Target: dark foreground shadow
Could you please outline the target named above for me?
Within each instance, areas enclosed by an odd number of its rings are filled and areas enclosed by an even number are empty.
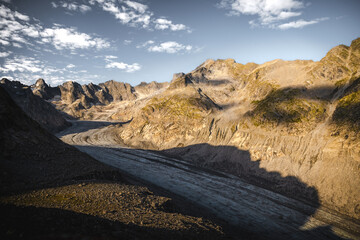
[[[93,216],[55,208],[22,207],[11,205],[0,205],[0,239],[52,239],[165,239],[220,239],[219,233],[211,232],[196,233],[190,230],[174,231],[166,229],[140,226],[130,224],[128,225],[117,221],[113,221]]]

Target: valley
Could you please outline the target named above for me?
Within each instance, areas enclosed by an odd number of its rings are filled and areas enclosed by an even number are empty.
[[[251,184],[233,175],[199,167],[191,163],[180,159],[170,158],[158,153],[144,150],[130,148],[118,145],[113,134],[115,124],[111,122],[81,121],[74,121],[72,127],[58,134],[61,140],[76,147],[80,150],[92,156],[101,162],[117,168],[126,173],[181,196],[208,209],[220,218],[235,226],[271,239],[339,239],[339,237],[355,239],[360,239],[360,226],[357,222],[349,220],[325,208],[307,204],[281,195]]]

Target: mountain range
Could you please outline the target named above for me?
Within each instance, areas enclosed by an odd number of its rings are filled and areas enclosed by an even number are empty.
[[[1,84],[29,116],[53,132],[66,128],[68,124],[64,119],[96,120],[113,121],[120,123],[114,130],[117,143],[130,147],[160,151],[164,154],[179,157],[202,167],[224,171],[241,177],[250,182],[280,193],[309,203],[318,201],[325,207],[360,221],[360,134],[360,38],[353,40],[350,46],[340,45],[333,48],[319,61],[304,60],[286,61],[278,59],[262,64],[249,63],[245,64],[236,63],[233,59],[217,60],[207,60],[189,73],[177,73],[169,83],[142,83],[136,86],[112,80],[104,83],[81,85],[75,82],[68,82],[56,87],[49,87],[43,79],[38,79],[34,85],[28,86],[2,79]],[[307,191],[300,191],[300,187],[286,178],[295,177],[311,188]],[[42,103],[38,105],[38,99],[43,99]],[[42,113],[47,111],[51,117]],[[39,116],[48,120],[42,121]]]

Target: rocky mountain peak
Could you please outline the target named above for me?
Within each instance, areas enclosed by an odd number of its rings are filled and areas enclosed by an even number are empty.
[[[49,87],[46,83],[44,79],[40,78],[36,81],[35,86],[36,88],[40,89],[44,89],[48,87]]]
[[[350,48],[354,51],[360,51],[360,38],[358,38],[354,40],[351,42]]]
[[[44,79],[41,78],[37,80],[35,84],[31,86],[33,90],[33,94],[38,96],[46,100],[49,100],[55,97],[60,95],[60,91],[59,87],[51,87],[46,83]]]
[[[59,86],[61,93],[61,99],[66,102],[68,103],[72,103],[73,102],[77,99],[80,99],[83,95],[84,97],[84,93],[81,85],[76,82],[70,81],[68,81]]]
[[[113,80],[111,80],[104,83],[98,84],[102,88],[112,96],[114,102],[115,101],[134,100],[136,99],[135,90],[129,83],[118,82]]]
[[[349,47],[345,45],[340,45],[333,48],[327,53],[325,57],[321,59],[321,62],[326,63],[331,62],[334,64],[341,64],[345,62],[346,62],[347,59],[349,54]]]
[[[171,81],[172,82],[181,77],[185,75],[185,73],[181,72],[179,73],[175,73],[174,72],[173,77]]]
[[[179,74],[174,74],[173,80],[171,81],[169,86],[168,89],[177,89],[187,87],[189,85],[193,84],[193,81],[191,79],[191,75],[182,73],[177,73]]]
[[[159,90],[168,86],[169,83],[159,83],[155,81],[153,81],[149,83],[145,82],[142,82],[138,85],[134,87],[136,95],[137,94],[144,95],[148,95],[153,94]]]
[[[1,84],[9,84],[10,82],[11,81],[6,78],[2,78],[0,81]]]
[[[42,125],[46,129],[51,132],[56,132],[61,130],[70,125],[64,118],[51,104],[47,102],[41,97],[39,95],[32,92],[30,87],[23,84],[17,81],[10,81],[6,79],[2,79],[0,84],[8,93],[11,97],[23,110],[28,116]],[[35,88],[35,92],[36,92],[45,96],[46,92],[42,92],[36,89]]]

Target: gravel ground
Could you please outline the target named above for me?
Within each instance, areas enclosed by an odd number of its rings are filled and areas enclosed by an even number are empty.
[[[110,182],[98,182],[90,181],[79,181],[66,186],[42,189],[9,196],[0,197],[1,221],[1,230],[0,239],[15,239],[19,238],[30,239],[49,239],[53,238],[68,239],[83,237],[90,237],[90,239],[104,239],[121,237],[135,239],[223,239],[227,237],[220,226],[209,220],[184,214],[179,206],[174,204],[171,198],[156,195],[146,187]]]

